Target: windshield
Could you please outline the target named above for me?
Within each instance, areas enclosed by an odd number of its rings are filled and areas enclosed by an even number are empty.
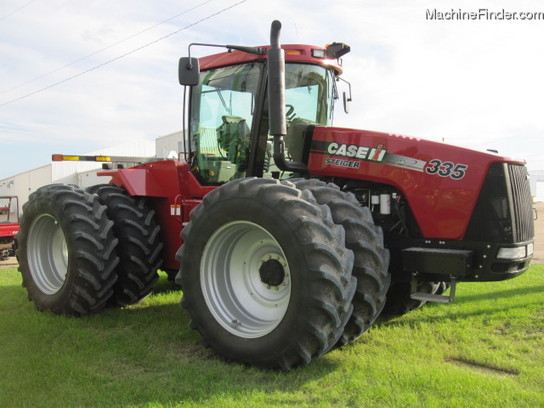
[[[285,155],[288,161],[304,162],[308,148],[307,131],[309,127],[318,125],[327,126],[332,124],[333,117],[334,101],[336,96],[335,77],[331,70],[321,66],[305,64],[286,64],[286,106],[287,134],[284,138],[285,146]],[[267,170],[265,166],[265,177],[279,173],[281,178],[287,178],[292,175],[280,171],[272,162]]]
[[[330,70],[320,66],[304,64],[286,64],[286,109],[288,122],[292,122],[294,118],[304,119],[314,124],[325,125],[331,125],[333,117],[333,109],[335,94],[335,84],[333,76]]]

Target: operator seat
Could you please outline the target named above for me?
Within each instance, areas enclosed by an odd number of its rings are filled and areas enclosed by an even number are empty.
[[[249,155],[250,135],[250,130],[245,119],[239,116],[229,115],[225,115],[221,117],[223,122],[217,129],[217,140],[220,147],[222,149],[227,153],[227,160],[231,162],[237,166],[238,171],[243,171],[247,168]]]

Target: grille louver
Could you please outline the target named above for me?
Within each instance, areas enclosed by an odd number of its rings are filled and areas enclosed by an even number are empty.
[[[532,214],[532,202],[527,171],[524,165],[497,163],[491,166],[481,191],[470,222],[465,235],[465,240],[474,241],[481,241],[493,243],[516,243],[531,240],[534,236],[534,228]]]
[[[508,164],[509,182],[512,212],[512,218],[513,237],[515,242],[521,242],[529,240],[534,237],[534,225],[532,213],[532,201],[527,171],[525,166]]]

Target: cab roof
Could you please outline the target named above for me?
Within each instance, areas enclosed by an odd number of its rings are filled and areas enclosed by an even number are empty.
[[[314,64],[326,67],[332,67],[335,71],[338,77],[344,72],[337,59],[319,58],[318,54],[324,55],[325,48],[311,45],[291,44],[284,44],[280,47],[285,50],[285,62],[294,62]],[[234,50],[234,51],[219,53],[199,58],[200,69],[205,70],[225,66],[246,63],[256,61],[266,60],[268,55],[258,55]],[[263,49],[269,49],[269,46],[262,46]]]

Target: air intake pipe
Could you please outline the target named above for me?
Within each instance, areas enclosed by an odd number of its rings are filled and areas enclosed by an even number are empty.
[[[303,162],[286,161],[285,156],[285,146],[283,138],[287,133],[287,129],[285,107],[285,53],[281,48],[279,40],[281,28],[281,21],[275,20],[271,24],[270,45],[268,52],[268,90],[269,112],[269,123],[270,133],[274,138],[274,148],[273,155],[276,166],[281,170],[303,173],[307,173],[307,167]]]

